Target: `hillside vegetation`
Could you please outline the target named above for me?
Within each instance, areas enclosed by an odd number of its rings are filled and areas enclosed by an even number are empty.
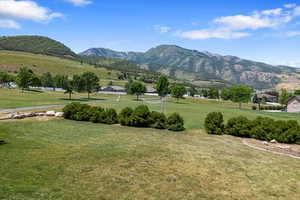
[[[13,36],[9,37],[0,37],[0,49],[4,50],[19,51],[27,52],[31,53],[48,55],[62,57],[77,57],[77,55],[69,48],[63,44],[59,42],[49,38],[40,36]]]
[[[119,71],[103,68],[96,68],[93,66],[88,64],[82,63],[78,61],[67,59],[51,56],[28,53],[23,52],[7,51],[0,50],[0,71],[5,71],[14,74],[22,67],[27,67],[36,73],[41,75],[46,72],[49,72],[53,74],[71,75],[78,74],[88,71],[94,72],[102,79],[114,79],[118,81],[118,77]]]
[[[234,84],[242,84],[254,87],[260,89],[277,87],[275,86],[287,80],[281,77],[284,73],[289,78],[298,76],[299,75],[296,69],[285,66],[274,66],[260,62],[243,59],[233,56],[226,56],[193,50],[186,49],[175,45],[160,45],[143,53],[139,52],[119,52],[101,48],[95,48],[85,51],[80,55],[95,56],[102,56],[110,58],[118,58],[125,59],[139,63],[141,68],[147,69],[151,71],[160,72],[164,73],[176,78],[192,81],[216,81]]]

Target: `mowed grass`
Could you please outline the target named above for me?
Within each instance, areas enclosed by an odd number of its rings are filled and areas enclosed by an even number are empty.
[[[8,144],[0,146],[0,199],[26,200],[31,199],[68,199],[137,200],[143,199],[152,200],[181,200],[218,199],[223,200],[240,199],[267,200],[277,199],[298,200],[300,195],[300,160],[251,149],[241,143],[241,139],[228,136],[210,136],[200,130],[189,130],[179,133],[149,129],[144,129],[107,125],[61,120],[39,121],[32,119],[27,120],[3,122],[0,123],[0,138],[5,138]]]

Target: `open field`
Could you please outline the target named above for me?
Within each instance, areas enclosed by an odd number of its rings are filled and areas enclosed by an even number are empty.
[[[231,199],[252,200],[279,199],[298,200],[300,196],[300,160],[252,149],[243,144],[240,138],[228,136],[214,136],[208,135],[203,131],[205,114],[214,111],[220,111],[224,113],[225,119],[239,115],[243,115],[252,118],[259,116],[267,116],[277,119],[295,119],[299,121],[298,115],[285,113],[267,113],[249,110],[237,110],[237,105],[229,102],[187,99],[178,102],[169,98],[166,107],[167,114],[178,112],[185,118],[187,131],[177,133],[164,130],[146,129],[108,125],[71,121],[60,119],[30,119],[0,122],[0,140],[4,140],[8,143],[0,146],[0,199],[28,200],[33,199],[78,199],[133,200],[148,199],[183,200],[214,199],[227,200]],[[64,94],[57,92],[33,93],[25,93],[21,97],[18,90],[0,90],[0,108],[15,105],[19,107],[38,104],[67,103],[63,98]],[[142,97],[145,101],[134,101],[135,97],[131,96],[121,96],[120,102],[116,101],[117,96],[107,95],[95,95],[92,97],[104,100],[91,104],[115,108],[119,110],[127,106],[134,107],[143,103],[149,106],[153,110],[161,111],[158,97]],[[85,98],[85,94],[77,94],[76,98]]]
[[[251,149],[241,143],[241,139],[228,136],[210,136],[199,130],[188,130],[182,133],[155,130],[96,124],[63,120],[37,121],[28,120],[4,122],[0,122],[0,138],[6,138],[8,144],[0,146],[0,157],[1,161],[0,172],[0,199],[100,199],[113,200],[168,199],[177,200],[187,199],[191,200],[206,199],[251,199],[255,200],[276,199],[298,200],[300,195],[300,160]]]

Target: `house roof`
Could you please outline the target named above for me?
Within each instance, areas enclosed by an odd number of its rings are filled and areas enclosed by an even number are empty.
[[[102,90],[112,89],[113,90],[125,90],[125,88],[118,86],[106,86],[108,87],[103,87]]]
[[[269,98],[276,98],[276,96],[271,95],[263,93],[259,94],[256,96],[259,98],[264,98],[262,97]]]
[[[288,104],[295,99],[299,102],[300,102],[300,95],[297,95],[292,97],[288,100]]]
[[[147,93],[154,93],[158,91],[154,88],[150,86],[148,86],[146,87]]]

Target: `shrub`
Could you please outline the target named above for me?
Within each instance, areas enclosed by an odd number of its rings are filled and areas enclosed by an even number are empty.
[[[63,109],[64,114],[64,118],[67,119],[73,119],[73,117],[76,113],[80,105],[79,103],[73,103],[66,105]]]
[[[71,103],[63,108],[64,116],[65,119],[70,119],[78,121],[89,121],[90,116],[89,115],[89,111],[91,108],[91,106],[83,104],[75,103]]]
[[[122,110],[119,115],[118,118],[121,125],[125,126],[129,126],[130,124],[131,117],[133,113],[133,109],[129,107],[127,107],[123,109]]]
[[[246,118],[247,117],[240,116],[239,117],[233,118],[229,120],[226,126],[226,134],[233,135],[233,136],[246,137],[250,137],[250,131],[252,127],[251,121]]]
[[[165,113],[161,113],[155,111],[151,112],[152,125],[150,126],[157,129],[166,129],[167,125],[167,119],[165,115],[163,114]]]
[[[218,112],[213,112],[208,114],[205,120],[205,128],[208,134],[222,135],[224,131],[224,122],[222,113]]]
[[[253,105],[252,108],[252,110],[257,110],[257,106]]]
[[[89,111],[90,121],[94,123],[104,123],[105,117],[104,109],[101,107],[92,107]]]
[[[90,112],[91,106],[84,104],[79,104],[78,109],[73,118],[75,119],[73,120],[80,121],[89,121],[90,119],[89,110]]]
[[[168,117],[167,122],[168,130],[175,131],[183,131],[185,129],[184,126],[184,121],[182,117],[177,113],[174,113]]]
[[[149,127],[151,124],[151,115],[149,109],[146,105],[141,105],[136,108],[132,114],[130,120],[130,125],[137,127]]]
[[[259,117],[252,121],[252,127],[250,131],[250,137],[253,138],[263,140],[269,140],[269,138],[273,137],[273,136],[275,132],[274,120],[270,118],[266,117]]]
[[[107,124],[114,124],[118,123],[118,116],[116,110],[112,108],[110,108],[106,110],[104,116],[104,122]]]

